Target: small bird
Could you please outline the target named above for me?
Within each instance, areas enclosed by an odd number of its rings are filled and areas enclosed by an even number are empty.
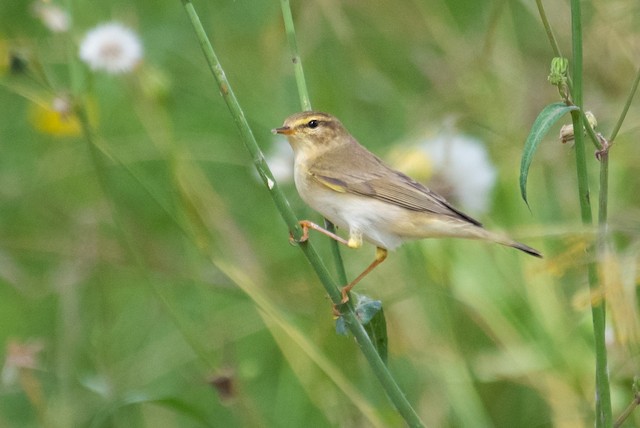
[[[294,179],[297,190],[303,200],[311,207],[340,228],[347,230],[349,237],[345,239],[307,220],[299,221],[303,231],[301,242],[308,240],[308,229],[314,229],[352,248],[361,248],[364,239],[377,247],[374,261],[357,277],[341,289],[342,303],[349,301],[348,292],[387,257],[387,250],[393,250],[407,240],[450,237],[491,241],[515,248],[533,256],[543,257],[537,250],[497,233],[491,232],[483,228],[481,223],[454,207],[441,196],[402,173],[392,168],[356,141],[339,120],[330,114],[312,111],[304,111],[285,118],[284,125],[271,131],[286,136],[294,152]]]

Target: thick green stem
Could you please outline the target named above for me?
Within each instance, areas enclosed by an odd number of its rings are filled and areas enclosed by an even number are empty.
[[[221,93],[240,132],[244,144],[251,156],[257,170],[267,187],[279,212],[296,239],[301,238],[301,231],[297,219],[284,195],[272,175],[257,144],[236,98],[232,90],[196,12],[190,0],[181,0],[193,27],[206,59],[219,87]],[[350,301],[347,308],[343,314],[346,324],[355,338],[360,348],[389,397],[409,426],[416,427],[424,426],[417,414],[408,401],[384,363],[381,359],[363,327],[358,320]],[[340,291],[315,249],[308,241],[299,245],[315,271],[326,291],[334,303],[339,304],[341,299]]]
[[[608,210],[608,187],[609,155],[608,150],[604,150],[600,156],[600,170],[599,183],[600,191],[599,195],[598,214],[599,237],[598,238],[599,250],[606,242]]]
[[[610,392],[607,365],[607,353],[605,341],[606,314],[605,305],[605,295],[599,287],[597,269],[597,263],[593,255],[593,246],[589,246],[587,251],[588,263],[588,279],[592,297],[592,317],[594,332],[594,342],[596,357],[596,428],[607,428],[612,426],[612,414]],[[573,94],[574,103],[582,110],[583,102],[582,37],[581,14],[580,0],[571,0],[573,60]],[[576,131],[575,136],[576,170],[577,168],[579,198],[582,221],[587,226],[593,226],[592,214],[589,193],[588,174],[583,133]],[[573,111],[572,115],[574,130],[583,130],[583,115],[578,111]],[[606,198],[603,203],[606,207]]]

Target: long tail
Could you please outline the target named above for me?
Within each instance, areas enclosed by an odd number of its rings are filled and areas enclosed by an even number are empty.
[[[539,258],[543,258],[542,254],[538,250],[516,241],[504,235],[490,231],[480,227],[475,227],[468,231],[473,233],[473,236],[469,236],[470,238],[474,239],[486,239],[507,246],[517,249],[524,252],[528,254]]]
[[[543,257],[541,253],[535,249],[516,241],[505,235],[487,230],[480,225],[467,220],[460,218],[444,220],[440,218],[425,217],[425,222],[418,227],[418,233],[411,238],[445,238],[449,237],[482,240],[490,241],[514,248],[536,257],[541,258]]]

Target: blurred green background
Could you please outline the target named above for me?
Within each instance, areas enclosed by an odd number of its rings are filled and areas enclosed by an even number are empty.
[[[71,34],[53,34],[34,16],[30,1],[0,2],[0,145],[0,360],[3,364],[0,392],[0,427],[94,427],[304,426],[379,427],[403,425],[352,339],[335,334],[330,302],[299,249],[288,244],[288,231],[258,177],[207,66],[180,1],[130,2],[73,1]],[[530,212],[519,196],[518,171],[523,142],[539,110],[559,97],[546,79],[552,54],[533,1],[424,0],[387,2],[321,0],[291,3],[313,107],[336,115],[363,144],[385,158],[392,150],[410,153],[411,143],[445,131],[472,136],[484,143],[498,176],[486,213],[473,213],[491,229],[503,230],[546,254],[542,261],[499,246],[475,242],[430,240],[404,245],[359,285],[357,290],[382,301],[389,325],[389,367],[428,427],[574,427],[594,425],[594,354],[584,249],[594,235],[580,224],[573,150],[557,141],[558,124],[540,147],[529,177]],[[195,5],[260,146],[270,156],[286,143],[269,132],[300,107],[278,1],[195,1]],[[640,370],[637,292],[640,245],[639,115],[635,102],[611,152],[610,205],[611,252],[600,264],[609,302],[609,352],[614,414],[619,414],[633,398],[632,381]],[[633,0],[584,2],[585,105],[598,118],[598,129],[607,136],[618,118],[640,62],[640,6]],[[80,69],[100,151],[95,151],[77,131],[61,136],[39,129],[38,109],[71,90],[70,57],[88,29],[114,19],[137,31],[144,46],[144,61],[133,74],[117,76]],[[561,51],[571,54],[568,2],[545,2]],[[343,253],[349,276],[356,274],[373,258],[373,246]],[[299,217],[322,221],[301,202],[291,182],[280,182]],[[589,156],[593,201],[597,200],[598,163]],[[311,236],[333,270],[325,237]],[[626,426],[640,423],[635,414]]]

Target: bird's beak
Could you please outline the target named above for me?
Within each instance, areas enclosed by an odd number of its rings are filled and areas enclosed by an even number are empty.
[[[283,126],[278,128],[272,129],[272,133],[275,134],[291,135],[294,132],[293,129],[287,126]]]

